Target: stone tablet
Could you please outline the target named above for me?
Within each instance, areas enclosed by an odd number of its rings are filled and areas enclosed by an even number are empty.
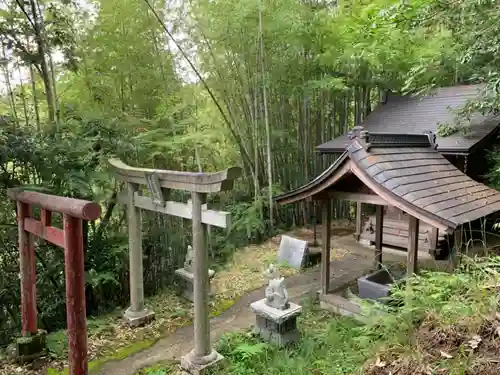
[[[283,235],[280,244],[278,254],[278,261],[287,263],[291,266],[296,269],[301,269],[304,264],[304,261],[307,254],[308,248],[307,241],[300,240],[289,236]]]

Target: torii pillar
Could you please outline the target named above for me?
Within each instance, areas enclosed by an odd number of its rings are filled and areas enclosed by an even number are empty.
[[[128,190],[119,196],[119,200],[128,205],[129,225],[131,306],[124,317],[130,321],[136,321],[142,325],[153,313],[144,306],[142,267],[142,252],[140,236],[142,231],[140,217],[141,209],[157,212],[192,220],[192,244],[194,255],[194,333],[195,344],[193,350],[181,358],[181,367],[190,374],[196,375],[203,374],[206,369],[224,358],[211,348],[209,312],[209,280],[208,253],[205,242],[207,225],[227,228],[229,224],[229,213],[208,210],[205,203],[207,194],[231,190],[235,179],[241,175],[241,169],[235,167],[213,173],[204,173],[184,172],[131,167],[116,159],[110,159],[109,162],[117,178],[128,183]],[[191,193],[191,201],[187,203],[168,201],[170,189],[183,190]],[[152,197],[142,196],[138,185],[147,185]]]

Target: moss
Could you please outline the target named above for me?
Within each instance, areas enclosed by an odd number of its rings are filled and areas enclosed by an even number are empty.
[[[212,318],[218,316],[233,306],[239,299],[239,297],[237,297],[233,299],[221,299],[216,301],[215,305],[211,311],[210,314],[210,318]]]
[[[61,371],[52,368],[48,368],[47,373],[47,375],[68,375],[69,373],[69,369],[66,368]]]
[[[89,363],[89,372],[94,372],[99,370],[102,365],[107,362],[112,361],[116,361],[124,359],[131,355],[146,349],[150,347],[158,341],[158,339],[153,339],[151,340],[146,340],[137,342],[130,345],[126,347],[120,349],[115,353],[113,355],[96,360]]]
[[[114,354],[89,362],[89,373],[95,373],[106,363],[112,361],[118,361],[126,358],[133,354],[134,354],[150,347],[156,343],[160,338],[147,340],[139,341],[118,350]],[[222,299],[216,300],[213,308],[210,313],[210,318],[218,316],[231,307],[239,300],[239,296],[233,299]],[[66,367],[62,372],[52,368],[48,368],[48,375],[68,375],[68,370]],[[183,325],[192,324],[192,321],[188,320]]]
[[[105,357],[92,361],[90,361],[88,367],[90,372],[96,372],[106,363],[110,361],[116,361],[124,359],[131,355],[141,351],[150,347],[159,340],[157,338],[152,340],[146,340],[137,342],[125,347],[120,349],[112,355]],[[61,371],[52,368],[48,368],[48,375],[68,375],[69,373],[67,368]]]

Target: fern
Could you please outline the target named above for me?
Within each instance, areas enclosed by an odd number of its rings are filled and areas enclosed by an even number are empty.
[[[235,348],[232,353],[235,357],[244,362],[246,362],[262,354],[267,350],[269,345],[265,343],[250,344],[246,343],[242,343]]]

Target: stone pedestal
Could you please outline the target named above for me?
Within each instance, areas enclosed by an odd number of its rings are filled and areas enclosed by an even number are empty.
[[[254,331],[255,334],[260,336],[263,339],[279,347],[283,347],[297,341],[300,337],[300,333],[297,328],[296,318],[302,313],[302,307],[296,304],[289,302],[289,309],[280,310],[267,305],[265,298],[251,304],[250,306],[252,310],[256,315],[256,325]]]
[[[187,299],[192,302],[194,302],[194,275],[190,272],[183,268],[175,270],[175,273],[181,280],[182,295]],[[215,276],[215,270],[209,270],[209,296],[213,295],[211,291],[210,284],[211,279]]]
[[[140,311],[135,311],[131,309],[133,308],[128,308],[124,314],[124,318],[127,323],[130,327],[137,327],[142,326],[151,322],[154,318],[154,312],[146,308]]]
[[[181,368],[186,372],[192,375],[202,375],[206,374],[206,370],[222,364],[224,357],[216,351],[212,350],[211,354],[202,357],[196,356],[194,350],[186,355],[181,357]]]
[[[19,363],[24,363],[32,361],[47,353],[46,348],[46,336],[47,332],[43,330],[39,330],[37,334],[35,335],[21,337],[16,340],[16,358]]]

